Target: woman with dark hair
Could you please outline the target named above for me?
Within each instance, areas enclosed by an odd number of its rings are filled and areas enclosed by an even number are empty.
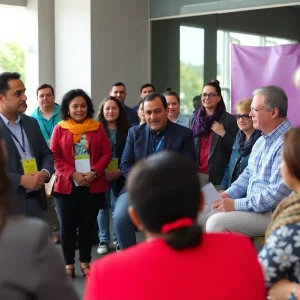
[[[100,254],[107,254],[109,249],[110,234],[109,229],[109,208],[110,206],[113,214],[116,198],[123,187],[125,182],[125,179],[119,168],[130,124],[127,119],[123,106],[117,98],[111,96],[104,99],[99,106],[97,119],[104,127],[109,137],[112,150],[112,159],[106,171],[106,177],[110,185],[110,189],[106,192],[107,208],[105,209],[100,209],[98,214],[99,240],[100,242],[97,251]],[[116,238],[114,238],[114,244],[118,247]]]
[[[219,83],[217,80],[213,80],[213,81],[205,85],[202,91],[201,97],[202,105],[194,114],[191,128],[193,131],[198,159],[198,174],[203,185],[211,182],[219,189],[227,165],[230,158],[232,149],[238,130],[239,130],[234,116],[226,112],[225,104],[223,100]]]
[[[271,222],[266,233],[266,242],[262,250],[258,256],[264,269],[266,286],[269,290],[269,299],[274,299],[278,300],[289,299],[293,300],[300,299],[300,213],[300,167],[299,163],[300,151],[300,128],[294,128],[284,134],[282,156],[281,173],[284,181],[288,188],[294,191],[290,196],[282,200],[278,205],[273,214]]]
[[[141,125],[145,123],[146,123],[144,112],[143,102],[143,98],[138,104],[138,111],[137,109],[138,116],[140,120],[139,126],[140,125]]]
[[[54,155],[54,167],[56,171],[57,179],[54,186],[55,197],[60,219],[61,243],[66,265],[67,272],[71,277],[75,277],[74,259],[75,255],[76,235],[76,229],[79,228],[79,257],[81,264],[81,270],[84,275],[88,274],[91,257],[91,253],[93,234],[93,223],[97,216],[99,209],[106,207],[105,196],[105,192],[109,187],[105,175],[105,171],[111,159],[111,146],[103,125],[93,119],[94,111],[92,101],[88,95],[80,89],[70,91],[64,95],[61,105],[61,111],[62,121],[58,123],[54,130],[51,141],[51,149]]]
[[[47,226],[43,221],[35,218],[26,218],[18,213],[14,201],[11,184],[6,172],[6,154],[4,142],[2,140],[0,131],[0,254],[0,262],[1,266],[0,273],[0,299],[19,300],[27,299],[46,300],[53,300],[51,299],[63,300],[67,299],[74,300],[78,299],[76,294],[69,279],[65,273],[61,256],[53,242],[50,238]]]
[[[127,185],[132,204],[129,210],[130,216],[137,227],[145,233],[146,241],[119,253],[113,254],[93,263],[86,289],[84,299],[91,300],[100,298],[109,299],[175,300],[183,299],[222,299],[265,300],[265,290],[262,271],[257,259],[255,250],[250,240],[240,235],[218,233],[214,234],[205,234],[196,222],[197,213],[203,206],[204,201],[202,196],[195,166],[191,161],[177,154],[170,152],[161,152],[139,162],[133,168],[128,178]]]
[[[190,124],[190,118],[187,116],[180,114],[180,99],[177,93],[174,91],[170,89],[166,89],[164,93],[162,94],[165,96],[168,106],[168,119],[173,122],[186,127],[189,128]]]

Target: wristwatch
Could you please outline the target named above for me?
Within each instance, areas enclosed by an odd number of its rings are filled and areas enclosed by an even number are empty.
[[[91,172],[93,172],[96,179],[98,177],[97,172],[93,169],[91,169]]]
[[[288,300],[297,300],[298,298],[296,294],[296,288],[293,288],[293,289],[289,295],[288,298]]]

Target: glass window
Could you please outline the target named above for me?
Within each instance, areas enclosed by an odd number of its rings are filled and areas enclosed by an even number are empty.
[[[195,109],[193,105],[193,98],[197,95],[199,95],[202,87],[204,83],[203,77],[204,73],[204,29],[194,27],[180,26],[180,89],[181,109],[181,113],[185,114],[192,113]]]
[[[4,5],[0,5],[0,28],[3,28],[0,31],[0,72],[7,71],[20,73],[23,81],[25,81],[25,57],[24,44],[25,12],[25,7],[21,7]]]

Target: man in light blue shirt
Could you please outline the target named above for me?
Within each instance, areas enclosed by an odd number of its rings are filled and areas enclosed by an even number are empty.
[[[281,154],[283,143],[282,135],[292,127],[287,117],[288,100],[285,93],[280,87],[274,86],[266,86],[252,92],[254,96],[251,108],[250,116],[252,117],[254,128],[262,131],[262,135],[256,142],[253,147],[249,160],[248,166],[236,181],[225,191],[221,195],[223,200],[215,201],[213,205],[214,210],[205,216],[207,220],[206,227],[207,232],[225,231],[226,232],[239,232],[252,237],[259,236],[263,236],[271,219],[272,212],[279,202],[292,192],[286,186],[280,173],[281,158]]]

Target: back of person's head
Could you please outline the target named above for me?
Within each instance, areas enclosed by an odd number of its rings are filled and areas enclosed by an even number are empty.
[[[36,95],[38,96],[39,91],[43,89],[49,88],[51,91],[53,96],[55,96],[54,89],[52,85],[44,83],[45,84],[42,84],[38,87],[36,91]]]
[[[213,87],[214,88],[216,92],[221,98],[217,105],[217,107],[222,108],[220,109],[226,111],[226,107],[223,99],[221,90],[220,83],[217,79],[215,79],[206,84],[205,85],[204,87],[209,86]]]
[[[285,133],[283,138],[284,142],[282,155],[285,163],[288,169],[290,174],[295,177],[299,182],[300,180],[300,166],[299,162],[300,154],[300,127],[296,128],[293,128]]]
[[[0,94],[5,96],[7,91],[8,91],[10,87],[9,86],[8,82],[11,80],[16,80],[21,78],[20,74],[16,72],[4,72],[0,73]]]
[[[140,89],[140,93],[142,93],[143,89],[150,87],[152,88],[153,92],[155,92],[155,88],[154,85],[153,85],[149,83],[145,83],[147,84],[143,84]]]
[[[129,175],[127,186],[133,208],[142,225],[149,233],[162,235],[168,245],[177,250],[195,247],[200,244],[202,235],[202,230],[200,226],[196,224],[196,218],[203,200],[200,190],[200,185],[195,166],[191,161],[176,153],[164,151],[159,153],[137,163]]]
[[[163,94],[163,96],[167,97],[168,96],[174,96],[177,100],[178,104],[180,104],[180,99],[177,93],[171,89],[169,88],[165,89],[165,90]]]
[[[287,117],[288,105],[288,98],[284,90],[278,86],[267,86],[256,89],[253,93],[253,96],[260,94],[264,96],[264,102],[267,110],[271,110],[274,108],[278,108],[278,117],[282,118],[286,118]]]
[[[236,110],[238,110],[250,112],[251,110],[252,98],[246,98],[246,99],[239,101],[236,105]]]
[[[147,102],[148,101],[152,101],[156,99],[157,98],[159,98],[161,101],[164,108],[167,109],[168,106],[167,103],[165,96],[162,95],[158,93],[151,93],[153,94],[149,94],[143,99],[143,103]]]
[[[5,226],[8,212],[8,197],[11,193],[12,192],[10,180],[9,180],[6,169],[6,156],[4,142],[2,139],[2,135],[0,130],[0,233],[4,226]]]

